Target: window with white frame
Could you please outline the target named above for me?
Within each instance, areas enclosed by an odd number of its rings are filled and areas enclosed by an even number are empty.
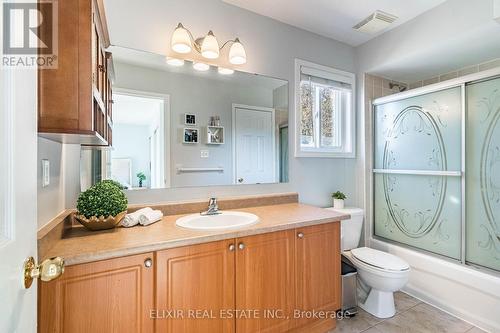
[[[354,112],[354,92],[355,78],[354,74],[296,59],[295,68],[296,128],[296,142],[295,156],[300,157],[355,157],[354,146],[355,131]]]

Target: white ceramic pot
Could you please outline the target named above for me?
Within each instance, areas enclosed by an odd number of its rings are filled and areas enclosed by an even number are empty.
[[[344,203],[345,201],[341,199],[333,199],[333,204],[334,208],[339,209],[343,209],[344,207]]]

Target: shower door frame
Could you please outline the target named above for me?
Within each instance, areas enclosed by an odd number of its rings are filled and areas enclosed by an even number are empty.
[[[368,201],[370,214],[366,214],[372,219],[365,224],[370,228],[368,233],[370,241],[375,240],[392,244],[411,249],[418,252],[488,273],[496,276],[500,276],[500,271],[466,261],[466,204],[465,200],[466,196],[466,135],[467,113],[466,84],[477,83],[483,81],[500,78],[500,67],[492,69],[441,82],[399,93],[375,99],[370,104],[370,114],[371,130],[369,144],[366,154],[369,168],[369,188],[367,192],[370,197]],[[375,151],[374,147],[375,137],[375,119],[374,115],[376,106],[449,89],[460,87],[461,95],[461,155],[460,159],[461,163],[460,172],[452,171],[429,171],[429,172],[418,170],[397,170],[377,169],[373,168],[375,157]],[[461,216],[460,259],[456,259],[407,244],[375,235],[375,195],[374,174],[385,174],[399,174],[426,175],[460,177],[461,185]]]

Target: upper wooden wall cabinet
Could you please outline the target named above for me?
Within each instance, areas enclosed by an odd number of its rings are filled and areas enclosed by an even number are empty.
[[[104,51],[110,44],[102,0],[66,0],[58,2],[58,69],[40,69],[38,73],[38,131],[40,136],[64,143],[76,143],[109,146],[112,139],[112,115],[111,110],[112,100],[111,85],[112,63],[111,54]],[[48,34],[52,32],[41,30],[41,34]]]

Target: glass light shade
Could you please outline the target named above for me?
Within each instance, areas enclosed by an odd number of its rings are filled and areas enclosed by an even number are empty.
[[[198,71],[206,71],[211,67],[207,64],[199,62],[195,62],[194,64],[193,62],[193,68]]]
[[[212,31],[208,31],[210,32],[207,35],[203,40],[201,47],[201,55],[206,58],[211,59],[215,59],[219,57],[219,45],[217,40]]]
[[[172,35],[171,42],[171,46],[172,50],[178,53],[187,53],[191,52],[192,47],[189,33],[179,22],[179,24]]]
[[[230,75],[234,73],[234,70],[227,68],[219,67],[218,69],[218,73],[224,75]]]
[[[229,53],[229,60],[231,64],[239,65],[241,64],[245,64],[246,62],[246,54],[245,50],[243,46],[240,42],[237,38],[231,46]]]
[[[166,63],[171,66],[178,67],[183,66],[184,64],[184,60],[176,58],[168,57],[166,57]]]

